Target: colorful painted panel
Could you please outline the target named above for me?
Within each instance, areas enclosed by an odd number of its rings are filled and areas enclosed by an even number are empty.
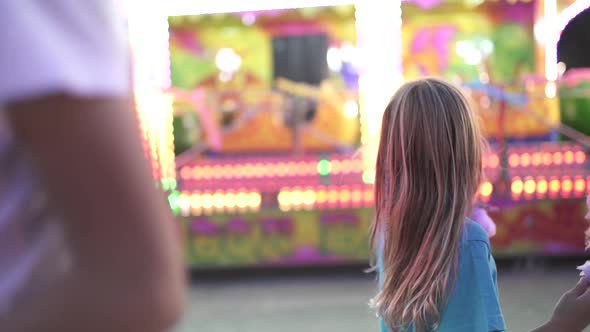
[[[368,226],[372,217],[372,209],[364,209],[285,212],[278,210],[263,210],[258,214],[205,216],[183,219],[187,238],[188,262],[191,266],[201,268],[227,266],[268,265],[296,265],[365,262],[370,258]],[[538,201],[502,207],[501,211],[490,214],[498,226],[496,235],[492,240],[494,250],[497,255],[562,254],[582,254],[584,250],[584,231],[588,225],[584,218],[586,211],[585,201],[579,199],[557,201]]]
[[[178,118],[177,125],[182,136],[177,136],[177,140],[185,145],[204,143],[211,150],[221,152],[284,152],[300,148],[320,150],[355,146],[358,142],[359,131],[358,108],[356,93],[358,78],[356,67],[357,58],[355,44],[354,6],[333,7],[180,17],[170,17],[170,44],[173,93],[176,99],[175,113]],[[187,137],[195,132],[182,127],[185,121],[204,124],[198,137]],[[295,83],[300,75],[306,85]],[[279,82],[279,77],[292,81]],[[300,56],[291,56],[296,50]],[[199,98],[187,97],[196,95],[198,90]]]

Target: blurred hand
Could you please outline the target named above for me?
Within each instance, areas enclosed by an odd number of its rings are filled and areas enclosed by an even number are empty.
[[[559,328],[559,331],[581,332],[586,326],[590,325],[590,279],[586,278],[582,278],[574,288],[566,292],[559,301],[556,306],[551,321],[552,325]]]

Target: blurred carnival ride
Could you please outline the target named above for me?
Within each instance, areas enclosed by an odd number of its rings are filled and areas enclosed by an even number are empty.
[[[493,241],[498,255],[565,255],[582,254],[585,207],[583,197],[590,192],[588,119],[580,115],[590,110],[587,104],[590,76],[579,70],[560,71],[556,56],[558,36],[569,20],[584,8],[582,1],[483,1],[421,0],[373,5],[369,2],[335,1],[226,1],[225,6],[178,0],[161,6],[161,13],[129,18],[131,35],[140,25],[151,28],[160,43],[151,50],[154,40],[135,39],[136,72],[139,66],[139,117],[157,129],[159,121],[173,122],[176,160],[154,161],[155,168],[173,164],[177,175],[163,183],[170,192],[170,205],[177,212],[186,243],[188,265],[198,268],[262,265],[325,264],[365,261],[369,256],[367,231],[372,215],[374,145],[382,110],[401,81],[427,75],[441,76],[462,85],[478,109],[492,148],[483,161],[487,177],[480,190],[480,200],[498,208],[490,214],[499,226]],[[171,134],[169,129],[158,139],[146,132],[146,148],[163,146],[162,137]],[[164,101],[167,112],[157,112],[152,100]],[[167,144],[157,156],[170,156],[170,137]],[[153,77],[162,79],[156,87]]]

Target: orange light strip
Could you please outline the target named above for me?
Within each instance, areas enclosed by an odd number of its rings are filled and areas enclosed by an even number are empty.
[[[549,198],[554,199],[558,198],[581,197],[590,194],[590,176],[585,178],[581,176],[552,176],[548,178],[542,176],[536,177],[529,176],[524,178],[518,177],[513,178],[510,185],[511,193],[511,197],[516,200],[524,199],[543,198]]]
[[[259,192],[242,189],[235,191],[218,191],[212,192],[208,191],[202,192],[197,191],[193,192],[182,192],[179,196],[179,205],[181,215],[186,216],[210,215],[216,213],[236,213],[254,212],[259,211],[262,199]]]
[[[582,151],[578,151],[566,150],[568,151],[544,152],[536,152],[530,153],[526,152],[522,153],[518,153],[514,152],[509,154],[508,161],[509,166],[513,168],[520,167],[555,166],[568,165],[580,165],[585,163],[586,159],[586,154]]]
[[[319,161],[301,161],[299,162],[293,162],[263,163],[263,162],[239,164],[220,164],[216,165],[186,166],[181,168],[180,173],[181,179],[186,180],[234,179],[243,178],[284,177],[303,176],[313,176],[319,174]],[[362,160],[332,160],[330,163],[330,174],[342,174],[361,173],[363,170]]]
[[[279,208],[283,211],[300,210],[310,210],[316,208],[352,208],[369,207],[373,205],[374,201],[374,190],[372,186],[365,186],[359,185],[357,186],[332,186],[306,187],[282,188],[278,195]]]

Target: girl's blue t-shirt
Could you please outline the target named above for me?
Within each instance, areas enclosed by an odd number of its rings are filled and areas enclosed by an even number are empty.
[[[448,305],[443,309],[440,324],[436,332],[488,332],[505,331],[506,328],[499,300],[496,265],[491,253],[488,235],[480,225],[468,219],[460,244],[458,272],[456,281],[449,298]],[[381,277],[383,270],[382,256],[379,252],[378,261],[379,281],[381,286]],[[383,321],[380,321],[381,332],[390,332]],[[410,327],[407,332],[414,332],[414,328]]]

